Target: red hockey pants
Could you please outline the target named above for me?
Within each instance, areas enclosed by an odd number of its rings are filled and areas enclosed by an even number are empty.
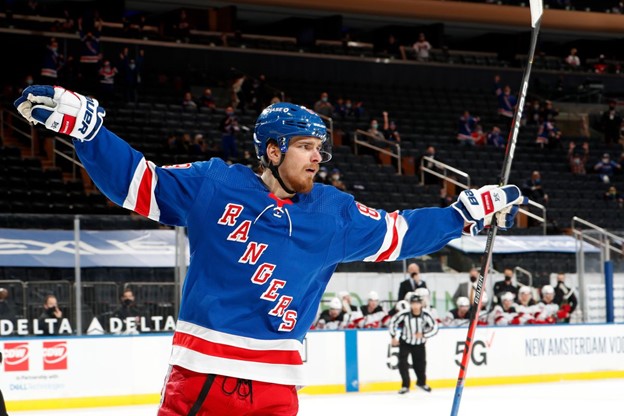
[[[298,411],[298,399],[295,386],[282,385],[257,381],[253,381],[218,375],[197,373],[178,366],[172,366],[164,388],[159,409],[158,416],[283,416],[295,416]]]

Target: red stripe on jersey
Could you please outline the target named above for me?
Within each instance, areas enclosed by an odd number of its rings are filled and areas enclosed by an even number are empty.
[[[196,336],[180,332],[174,332],[173,345],[180,346],[206,355],[229,359],[270,364],[293,365],[303,365],[299,351],[285,350],[253,350],[222,344],[205,340]]]
[[[489,192],[486,192],[481,195],[484,208],[484,215],[488,215],[492,213],[494,210],[491,194],[491,192],[487,191]]]
[[[138,191],[137,198],[136,206],[134,210],[137,213],[144,216],[148,216],[150,212],[151,197],[152,183],[152,172],[147,161],[146,162],[146,168],[141,180]]]
[[[59,133],[65,134],[69,134],[73,131],[76,121],[76,117],[69,115],[65,114],[62,119],[61,128],[59,129]]]
[[[379,262],[387,260],[396,248],[398,244],[398,231],[396,223],[398,213],[397,211],[387,214],[393,219],[392,240],[390,245],[387,250],[380,254],[379,257],[375,261]]]

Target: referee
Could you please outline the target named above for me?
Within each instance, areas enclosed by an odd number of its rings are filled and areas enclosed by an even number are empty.
[[[393,316],[390,322],[389,329],[392,346],[399,346],[398,366],[402,381],[402,386],[398,393],[403,394],[409,392],[410,384],[408,357],[411,354],[413,366],[417,379],[416,386],[427,392],[431,392],[431,388],[426,384],[426,353],[425,344],[427,339],[435,335],[438,330],[438,326],[435,320],[423,307],[422,297],[413,294],[410,299],[410,308],[402,310]]]

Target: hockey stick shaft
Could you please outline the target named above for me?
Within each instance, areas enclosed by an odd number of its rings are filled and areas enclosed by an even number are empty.
[[[484,290],[492,255],[493,247],[497,231],[496,220],[492,220],[492,225],[488,230],[486,244],[471,310],[468,330],[461,359],[459,374],[456,386],[451,414],[451,416],[457,416],[461,400],[468,367],[472,351],[473,341],[481,309],[482,291]],[[531,42],[527,65],[524,72],[518,101],[512,122],[512,128],[509,134],[499,181],[500,186],[507,185],[509,178],[525,101],[540,27],[543,9],[542,0],[530,0],[532,25],[531,36]]]

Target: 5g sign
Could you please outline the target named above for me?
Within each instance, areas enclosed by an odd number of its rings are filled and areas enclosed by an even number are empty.
[[[470,359],[473,364],[479,366],[483,365],[487,365],[487,346],[485,342],[480,340],[476,340],[473,344],[471,355]],[[465,347],[465,341],[458,341],[456,344],[456,354],[459,358],[454,359],[457,366],[460,366],[461,362],[461,356],[463,355]]]

